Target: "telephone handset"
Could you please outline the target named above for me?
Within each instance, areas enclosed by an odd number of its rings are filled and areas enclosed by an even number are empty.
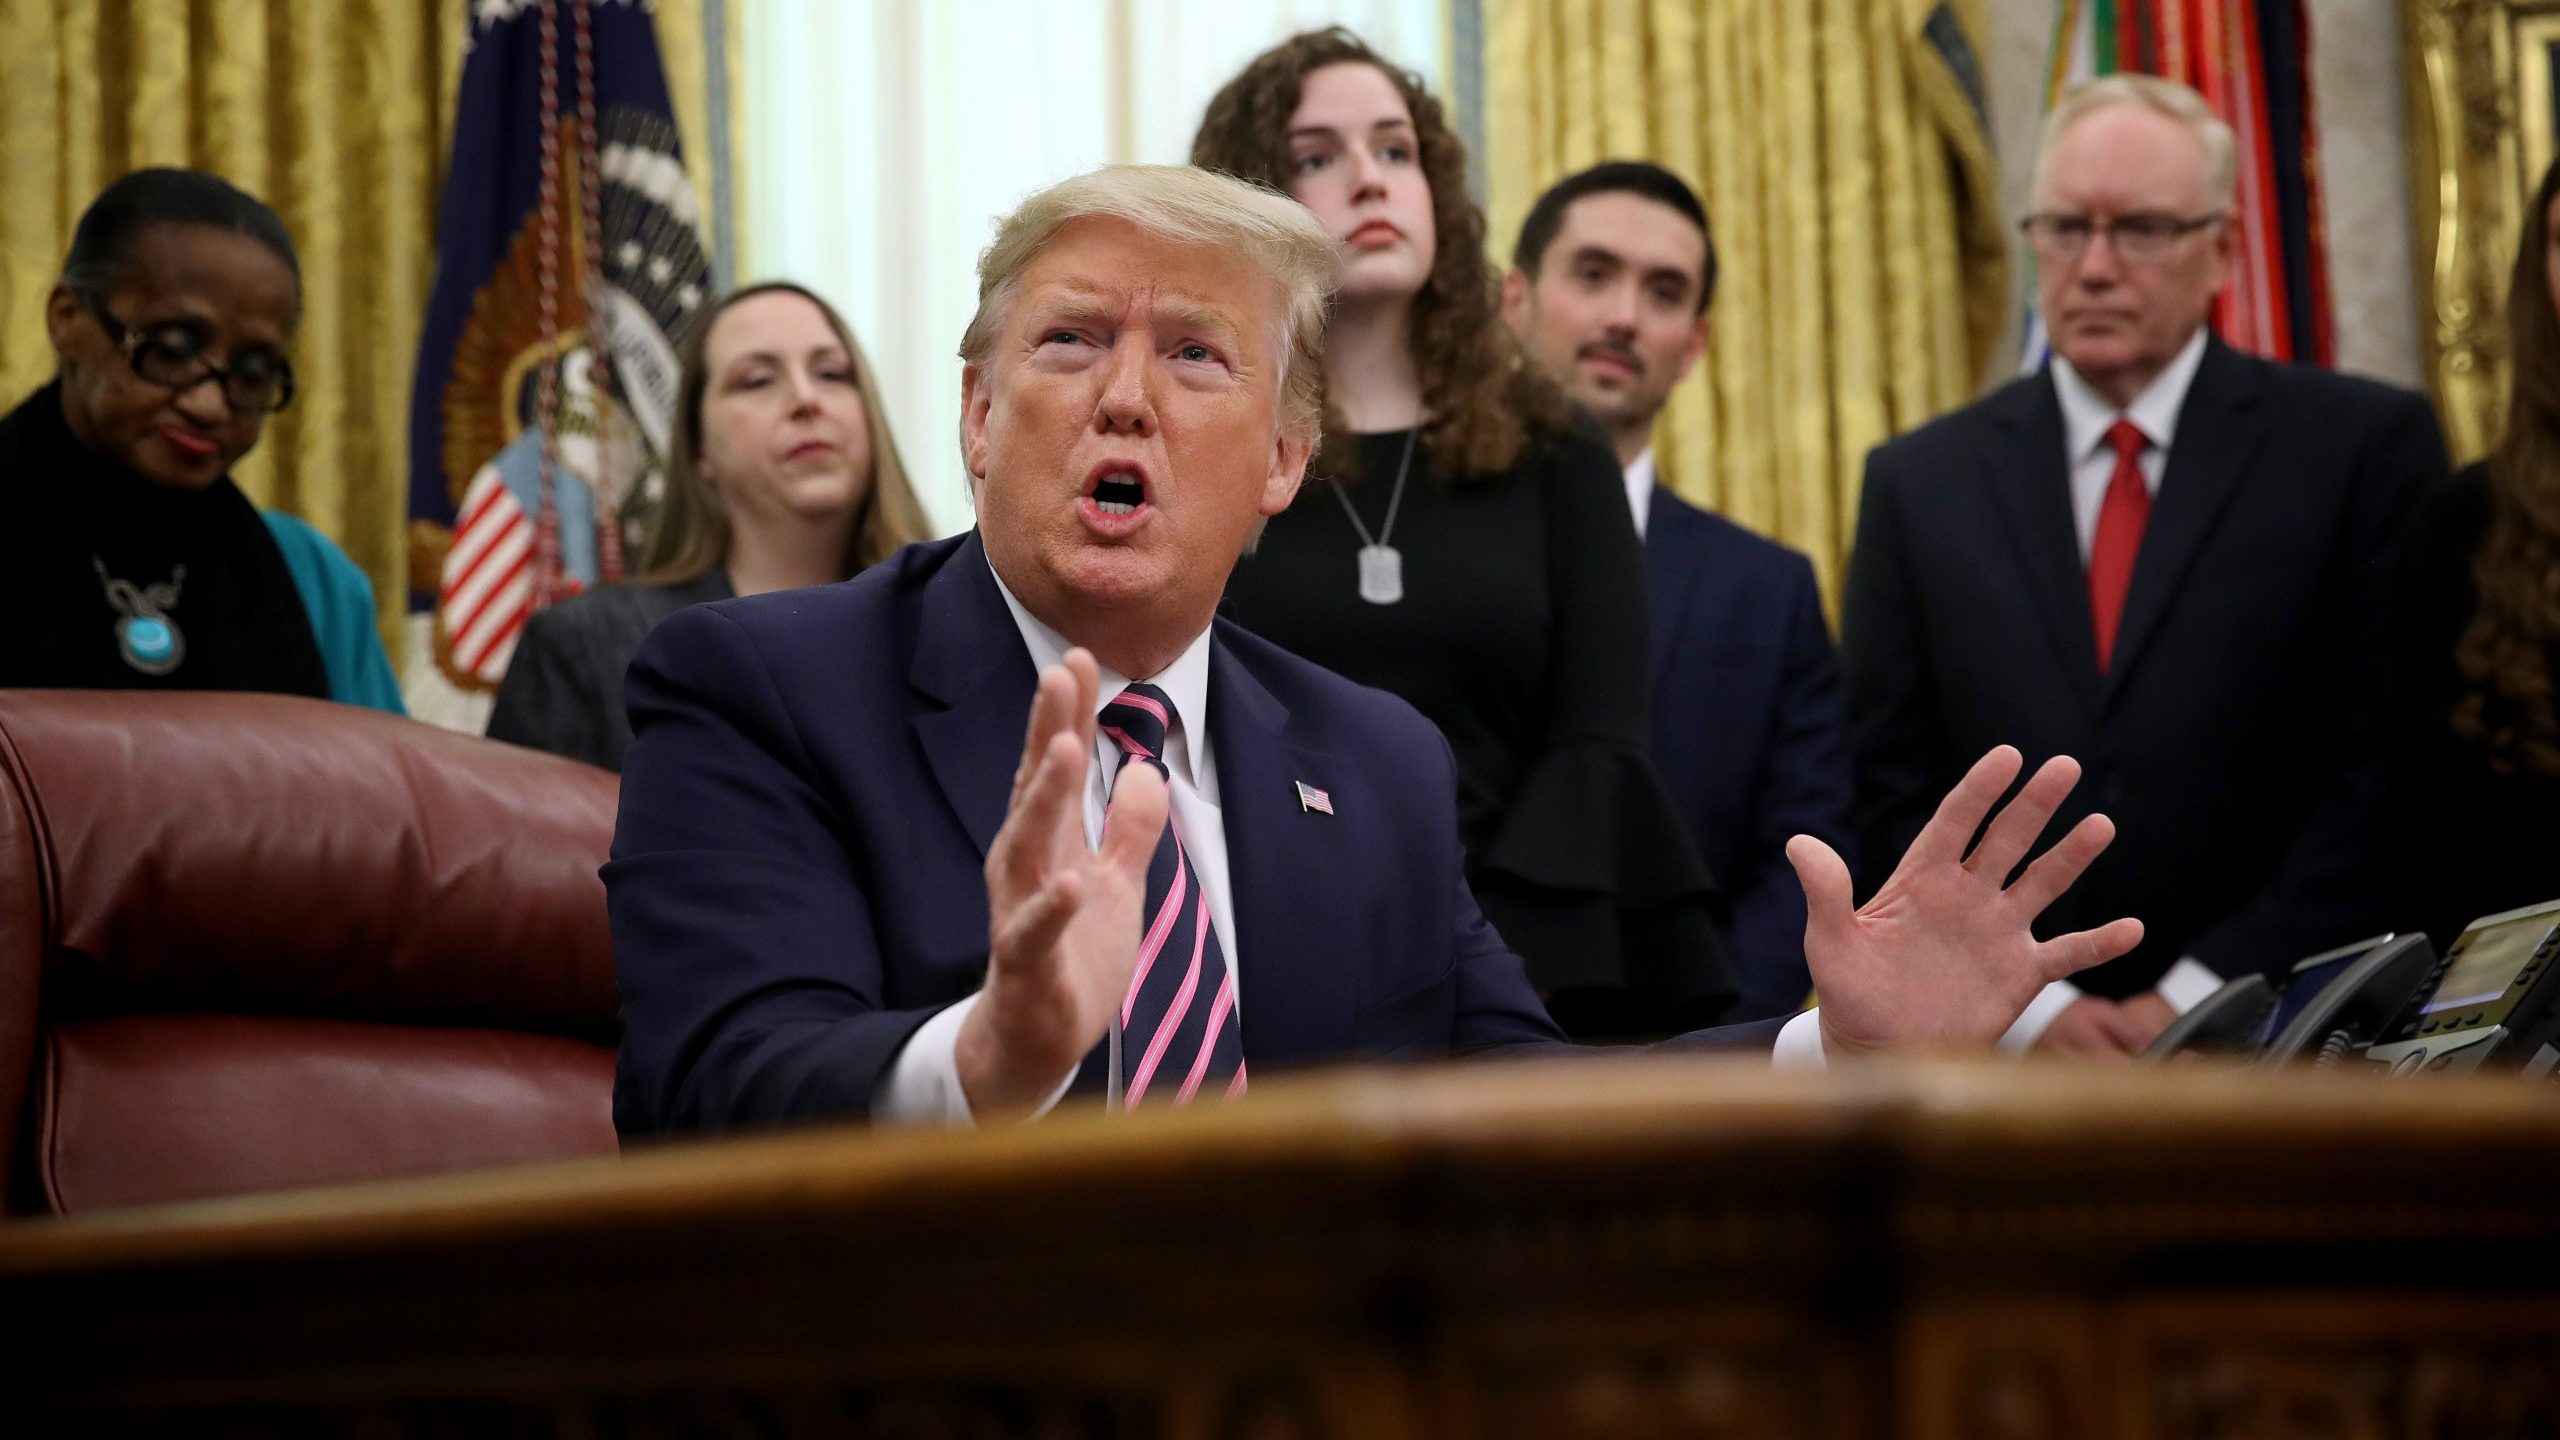
[[[2435,965],[2435,951],[2425,935],[2387,935],[2312,957],[2298,964],[2261,1033],[2267,1064],[2281,1064],[2308,1056],[2316,1066],[2327,1067],[2374,1044],[2421,990]]]
[[[2327,1043],[2332,1031],[2347,1030],[2338,1051],[2369,1044],[2422,983],[2434,955],[2423,936],[2402,937],[2385,933],[2314,955],[2291,966],[2280,991],[2255,972],[2233,979],[2171,1023],[2143,1055],[2154,1062],[2180,1053],[2265,1054],[2272,1060],[2286,1059]],[[2309,1022],[2306,1017],[2316,1018],[2322,1028],[2305,1043],[2298,1034]]]
[[[2488,1064],[2544,1076],[2560,1061],[2560,980],[2555,980],[2555,952],[2560,952],[2560,900],[2474,920],[2437,963],[2421,990],[2423,998],[2399,1017],[2366,1057],[2398,1074],[2424,1070],[2472,1071]]]
[[[2276,1000],[2264,976],[2252,973],[2231,980],[2173,1020],[2141,1055],[2142,1061],[2154,1063],[2185,1053],[2228,1054],[2247,1051]]]

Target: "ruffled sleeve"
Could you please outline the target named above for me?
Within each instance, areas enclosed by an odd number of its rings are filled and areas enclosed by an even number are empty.
[[[1652,760],[1644,560],[1613,455],[1591,438],[1566,435],[1528,463],[1543,495],[1553,636],[1541,727],[1508,802],[1470,867],[1477,898],[1570,1030],[1604,1033],[1667,1033],[1713,1020],[1737,993],[1718,926],[1722,897]],[[1575,1011],[1588,1009],[1594,1022],[1577,1026]]]

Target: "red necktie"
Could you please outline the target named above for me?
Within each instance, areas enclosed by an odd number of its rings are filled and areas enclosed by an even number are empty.
[[[2099,668],[2103,674],[2108,668],[2151,504],[2151,495],[2139,463],[2147,441],[2142,431],[2128,420],[2118,419],[2105,436],[2116,452],[2116,462],[2100,509],[2088,565],[2088,583]]]

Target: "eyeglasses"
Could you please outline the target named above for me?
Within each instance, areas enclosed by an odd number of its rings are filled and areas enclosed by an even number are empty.
[[[2226,218],[2221,211],[2191,218],[2156,212],[2139,212],[2101,221],[2085,214],[2049,212],[2026,216],[2020,227],[2041,260],[2064,263],[2078,259],[2087,248],[2093,235],[2104,234],[2121,260],[2146,261],[2161,258],[2184,236],[2217,224]]]
[[[296,391],[290,362],[271,348],[253,347],[234,352],[227,367],[215,364],[202,353],[202,339],[193,325],[183,322],[161,323],[137,332],[110,313],[100,298],[85,294],[82,298],[110,341],[120,348],[134,373],[147,382],[177,392],[189,391],[209,377],[218,380],[231,407],[241,412],[261,415],[284,409]]]

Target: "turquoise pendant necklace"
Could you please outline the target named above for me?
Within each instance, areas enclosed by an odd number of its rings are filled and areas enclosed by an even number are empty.
[[[185,658],[184,636],[168,613],[178,602],[187,570],[183,564],[176,565],[168,581],[144,586],[110,576],[101,557],[93,554],[93,564],[109,603],[120,615],[116,628],[120,656],[128,666],[145,675],[164,676],[174,672]]]

